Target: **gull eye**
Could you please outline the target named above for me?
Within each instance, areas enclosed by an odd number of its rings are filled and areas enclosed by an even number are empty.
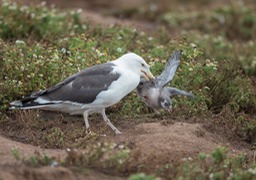
[[[140,64],[144,67],[145,67],[145,64],[143,63]]]

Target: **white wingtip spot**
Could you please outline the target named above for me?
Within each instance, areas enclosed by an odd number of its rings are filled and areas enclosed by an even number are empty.
[[[40,104],[46,104],[50,102],[50,101],[47,100],[42,98],[43,97],[39,97],[35,100],[34,101]]]
[[[22,102],[18,100],[16,101],[14,101],[10,103],[10,105],[15,106],[22,106]],[[14,106],[13,109],[15,108]]]

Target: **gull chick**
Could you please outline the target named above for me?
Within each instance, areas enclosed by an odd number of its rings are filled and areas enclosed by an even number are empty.
[[[195,97],[193,94],[186,91],[171,87],[166,86],[173,78],[175,74],[177,68],[180,62],[180,51],[175,51],[169,59],[165,68],[163,72],[156,78],[149,81],[145,80],[147,79],[142,78],[139,84],[136,89],[138,96],[144,101],[147,106],[152,108],[155,112],[159,113],[159,109],[164,109],[168,111],[171,111],[172,105],[171,97],[175,95],[182,95],[191,97]]]

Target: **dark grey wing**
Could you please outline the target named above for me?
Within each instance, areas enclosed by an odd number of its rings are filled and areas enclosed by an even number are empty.
[[[111,63],[107,63],[103,64],[90,67],[78,73],[73,75],[66,79],[62,82],[53,87],[52,87],[40,94],[40,96],[51,101],[69,101],[79,103],[89,103],[93,102],[98,94],[102,91],[107,90],[110,85],[120,77],[120,74],[116,73],[111,73],[115,65]]]
[[[164,90],[165,93],[169,95],[167,96],[181,95],[188,96],[193,98],[197,97],[195,95],[186,91],[175,88],[169,87],[165,87]]]
[[[160,75],[154,80],[157,87],[162,87],[164,86],[173,79],[174,76],[177,68],[180,62],[180,51],[175,51],[169,59],[167,63],[165,68],[161,74],[162,75]]]

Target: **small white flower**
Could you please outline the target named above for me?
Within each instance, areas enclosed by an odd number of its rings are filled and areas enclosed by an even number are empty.
[[[75,12],[79,14],[82,12],[82,9],[80,8]]]
[[[46,4],[46,1],[42,1],[40,5],[43,6],[47,5]]]
[[[249,172],[254,175],[256,175],[256,168],[252,169],[253,168],[249,168],[248,171]]]
[[[16,40],[15,43],[17,45],[26,45],[26,43],[24,41],[20,40]]]
[[[59,59],[59,57],[57,53],[54,53],[53,57],[54,55],[54,59]]]
[[[122,52],[122,48],[118,47],[117,50],[117,52],[121,53]]]
[[[196,44],[192,43],[190,43],[190,45],[191,47],[196,48],[198,46]]]
[[[118,145],[116,143],[112,143],[114,144],[111,144],[110,148],[113,149]]]
[[[100,50],[97,49],[95,50],[99,57],[103,56],[104,54],[105,53],[101,53]]]
[[[248,46],[252,46],[250,47],[254,46],[254,41],[250,40],[248,43]]]
[[[204,86],[204,89],[209,90],[211,89],[207,86]]]
[[[28,10],[28,6],[25,5],[21,7],[20,10],[22,12],[24,12]]]
[[[148,40],[151,41],[153,40],[153,37],[148,37]]]
[[[124,149],[124,144],[123,146],[122,144],[117,147],[120,149]]]
[[[191,161],[194,159],[192,157],[188,157],[188,160]]]
[[[15,3],[13,4],[10,6],[9,5],[9,10],[16,10],[17,9],[17,5]]]
[[[35,15],[35,13],[32,13],[31,16],[32,19],[34,19]]]
[[[61,51],[64,55],[66,52],[67,52],[65,48],[62,48]]]
[[[86,30],[87,29],[87,25],[83,24],[82,27],[83,30]]]
[[[209,178],[212,179],[213,179],[214,175],[213,173],[210,173]]]
[[[137,32],[137,30],[138,29],[134,28],[133,27],[132,32]]]
[[[18,81],[18,86],[21,86],[23,83],[20,81]]]
[[[123,164],[124,160],[120,159],[118,161],[119,164]]]

